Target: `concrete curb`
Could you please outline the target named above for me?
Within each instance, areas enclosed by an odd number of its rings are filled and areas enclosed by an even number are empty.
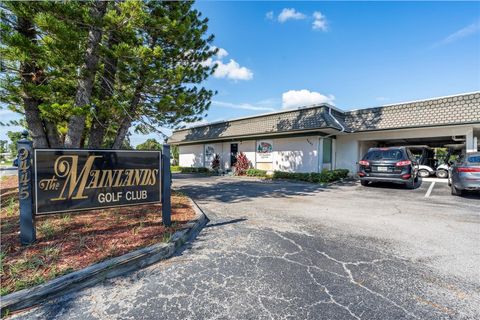
[[[208,219],[203,212],[194,201],[190,197],[190,201],[196,214],[195,218],[186,224],[184,229],[175,232],[168,243],[160,243],[125,254],[87,267],[52,280],[32,288],[26,289],[3,296],[0,303],[2,317],[5,313],[32,307],[46,301],[93,285],[107,279],[122,275],[135,270],[140,269],[172,256],[187,242],[194,240],[203,227],[208,223]]]

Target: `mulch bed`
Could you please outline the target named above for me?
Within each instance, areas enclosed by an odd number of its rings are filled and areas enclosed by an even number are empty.
[[[37,241],[31,246],[21,246],[19,242],[19,222],[17,180],[16,176],[2,178],[0,182],[1,206],[0,212],[1,228],[1,250],[0,255],[1,291],[2,295],[33,286],[67,273],[84,268],[89,265],[127,253],[133,250],[160,242],[166,242],[175,231],[182,228],[182,225],[195,217],[195,213],[187,197],[177,193],[172,193],[172,227],[166,228],[162,225],[161,210],[161,205],[157,204],[86,211],[74,213],[38,216],[36,221],[37,231]]]

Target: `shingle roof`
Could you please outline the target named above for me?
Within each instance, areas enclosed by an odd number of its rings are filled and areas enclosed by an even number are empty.
[[[447,97],[412,102],[359,110],[351,111],[345,113],[345,122],[350,129],[354,131],[362,131],[391,129],[434,126],[480,122],[480,93],[471,93]]]
[[[318,129],[332,128],[341,131],[341,127],[328,112],[328,107],[320,106],[315,108],[301,109],[249,118],[223,122],[175,131],[169,139],[169,143],[175,143],[187,141],[194,141],[218,139],[243,136],[262,135],[266,134]]]
[[[480,123],[480,92],[411,102],[353,111],[343,112],[326,105],[322,105],[288,111],[205,125],[188,129],[174,131],[173,135],[169,139],[169,143],[184,143],[207,140],[216,140],[247,136],[284,133],[297,131],[331,129],[349,132],[393,129],[461,124],[468,123]]]

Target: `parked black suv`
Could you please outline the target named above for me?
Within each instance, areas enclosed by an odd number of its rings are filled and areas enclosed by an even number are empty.
[[[402,147],[391,147],[387,148],[370,148],[366,154],[359,163],[358,175],[363,186],[367,185],[371,182],[388,182],[404,184],[409,188],[413,189],[418,179],[418,164],[408,148]]]

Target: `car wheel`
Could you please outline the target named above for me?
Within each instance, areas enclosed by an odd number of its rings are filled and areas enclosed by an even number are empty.
[[[458,189],[452,184],[451,185],[451,194],[457,196],[461,196],[462,194],[462,190]]]
[[[363,180],[360,181],[362,186],[367,186],[369,183],[369,181]]]
[[[430,174],[428,170],[422,169],[418,171],[418,175],[423,178],[431,176],[430,175]]]
[[[448,171],[446,170],[441,169],[436,172],[436,176],[439,178],[448,178]]]
[[[411,179],[406,183],[406,187],[409,189],[414,189],[415,187],[415,179]]]

